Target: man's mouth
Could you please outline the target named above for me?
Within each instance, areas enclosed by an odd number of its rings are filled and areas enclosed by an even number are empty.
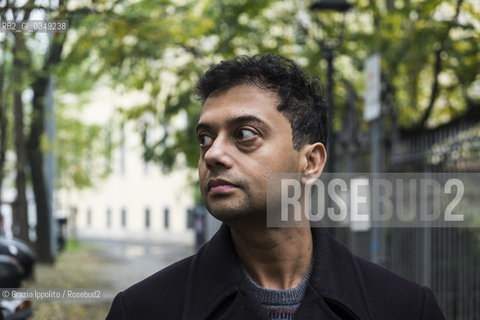
[[[221,193],[226,192],[235,188],[237,188],[237,186],[230,182],[222,179],[212,179],[207,183],[207,187],[208,193],[212,194],[217,193]]]

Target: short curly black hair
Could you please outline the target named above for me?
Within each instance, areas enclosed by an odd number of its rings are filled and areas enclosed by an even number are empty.
[[[216,94],[237,86],[247,84],[253,84],[260,88],[274,92],[279,96],[280,102],[277,108],[289,121],[292,129],[292,140],[294,148],[298,151],[304,145],[320,142],[326,145],[328,135],[327,124],[327,100],[322,96],[318,80],[310,78],[294,61],[275,54],[259,54],[252,56],[239,56],[231,60],[224,61],[211,67],[198,81],[195,92],[199,100],[204,102],[212,92]]]

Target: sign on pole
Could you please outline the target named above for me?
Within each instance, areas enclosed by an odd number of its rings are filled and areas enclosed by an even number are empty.
[[[365,93],[364,97],[365,101],[364,116],[365,121],[371,121],[379,117],[381,112],[381,70],[380,66],[381,58],[379,54],[374,54],[367,59],[365,63],[366,83]]]

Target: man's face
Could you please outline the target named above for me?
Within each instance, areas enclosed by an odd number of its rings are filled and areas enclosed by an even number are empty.
[[[280,99],[275,93],[261,89],[253,85],[240,85],[221,93],[209,96],[204,104],[197,127],[197,135],[200,143],[201,151],[198,168],[202,198],[208,210],[218,219],[226,221],[244,216],[258,214],[266,214],[266,182],[268,173],[277,172],[298,172],[299,153],[294,150],[292,142],[292,130],[288,119],[276,109]]]

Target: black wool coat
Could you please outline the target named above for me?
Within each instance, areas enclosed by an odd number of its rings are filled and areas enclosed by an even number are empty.
[[[233,246],[229,228],[223,225],[213,238],[194,255],[178,262],[160,271],[120,293],[114,298],[107,320],[148,320],[152,319],[173,320],[246,320],[253,319],[268,320],[267,312],[263,308],[247,290],[246,279]],[[311,274],[304,298],[295,315],[295,320],[318,319],[397,320],[436,320],[445,319],[430,289],[405,279],[377,265],[355,256],[345,247],[329,235],[326,230],[315,227],[312,231],[314,246],[314,254]]]

